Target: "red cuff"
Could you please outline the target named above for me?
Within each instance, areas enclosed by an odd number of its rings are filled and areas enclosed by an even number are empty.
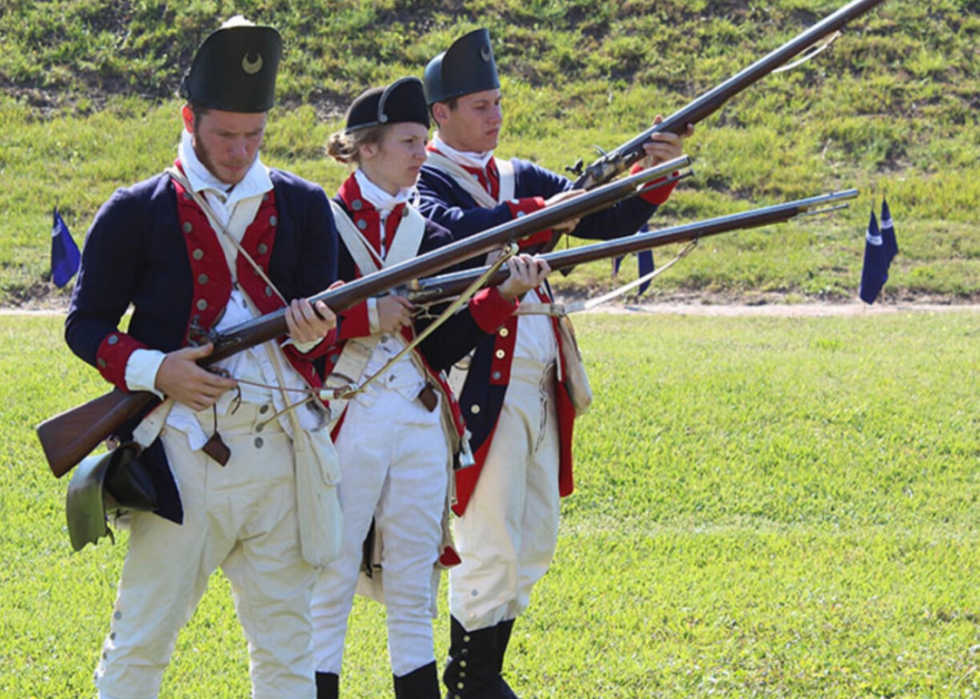
[[[147,345],[138,341],[129,335],[121,332],[113,332],[106,336],[99,345],[96,356],[96,365],[103,378],[122,390],[129,392],[125,377],[127,363],[132,353],[138,349],[148,349]]]
[[[642,189],[639,196],[648,203],[659,206],[666,203],[677,185],[677,180],[668,185],[651,188],[653,186],[663,182],[668,178],[664,177],[653,181]],[[630,175],[635,174],[645,169],[641,163],[637,163],[631,168]]]
[[[545,208],[545,200],[541,197],[531,197],[527,198],[510,200],[506,203],[510,209],[512,218],[516,219],[539,210]],[[519,249],[523,251],[529,247],[536,246],[549,242],[552,237],[552,231],[549,229],[543,231],[537,232],[530,236],[522,239],[518,243]]]
[[[503,298],[498,288],[483,289],[471,298],[468,305],[471,316],[482,331],[488,334],[493,334],[512,315],[518,304],[516,299],[509,302]]]

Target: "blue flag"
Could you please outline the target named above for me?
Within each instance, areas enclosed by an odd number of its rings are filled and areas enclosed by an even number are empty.
[[[638,271],[638,277],[642,277],[654,271],[654,259],[652,250],[645,250],[637,253]],[[617,276],[622,262],[624,258],[621,256],[613,259],[613,267],[612,274],[614,278]],[[638,295],[645,293],[652,283],[650,280],[640,285],[638,289]],[[645,224],[636,234],[641,234],[649,232],[649,227]]]
[[[893,259],[898,252],[898,248],[893,223],[887,203],[883,200],[882,215],[882,230],[880,230],[873,209],[866,237],[866,244],[859,296],[865,303],[873,304],[887,280],[889,267]]]
[[[51,266],[52,281],[59,287],[64,287],[78,271],[80,263],[80,252],[58,210],[55,207],[52,233]]]
[[[881,217],[881,233],[885,250],[889,257],[889,261],[897,255],[899,251],[893,222],[887,200],[883,198]]]

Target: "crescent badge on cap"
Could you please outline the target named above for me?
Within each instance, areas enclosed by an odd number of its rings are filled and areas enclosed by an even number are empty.
[[[242,67],[245,72],[250,75],[253,75],[261,71],[263,64],[263,60],[261,54],[254,54],[256,56],[255,60],[250,60],[250,58],[253,54],[248,54],[248,53],[243,56],[242,63]]]

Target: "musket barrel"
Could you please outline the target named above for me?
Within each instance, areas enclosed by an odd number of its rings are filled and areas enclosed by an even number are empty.
[[[654,133],[668,132],[680,135],[686,131],[688,124],[697,124],[717,111],[734,96],[760,80],[824,38],[839,30],[854,19],[866,13],[886,0],[854,0],[784,44],[652,127],[593,162],[575,182],[575,187],[588,189],[608,181],[627,168],[643,155],[643,146]]]
[[[655,231],[551,253],[542,256],[554,270],[561,270],[602,259],[606,259],[671,244],[733,231],[759,227],[787,221],[802,214],[829,207],[858,196],[858,189],[844,191],[785,203]],[[485,272],[484,268],[423,279],[405,295],[414,302],[433,302],[459,294]],[[488,285],[500,285],[510,274],[505,267],[488,280]]]

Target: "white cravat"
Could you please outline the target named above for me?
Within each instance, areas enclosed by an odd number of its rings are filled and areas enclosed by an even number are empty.
[[[402,188],[395,196],[387,192],[372,181],[368,177],[361,169],[357,169],[354,174],[357,183],[363,198],[379,212],[381,226],[380,237],[382,246],[381,255],[385,257],[387,244],[385,240],[385,224],[388,217],[395,207],[409,201],[416,188]]]
[[[483,153],[467,152],[459,151],[446,144],[440,137],[437,131],[433,137],[432,141],[435,149],[444,156],[462,166],[467,167],[485,170],[493,157],[494,151],[492,150]]]

